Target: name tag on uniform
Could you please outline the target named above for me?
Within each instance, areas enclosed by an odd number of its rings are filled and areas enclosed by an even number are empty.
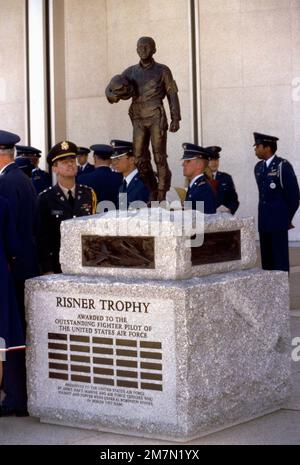
[[[269,173],[268,172],[267,176],[277,176],[277,171],[274,171]]]

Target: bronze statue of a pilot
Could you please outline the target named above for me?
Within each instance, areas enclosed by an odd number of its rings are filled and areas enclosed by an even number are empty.
[[[116,103],[121,99],[125,100],[132,97],[132,102],[129,109],[129,113],[133,126],[133,149],[136,160],[136,165],[142,179],[151,192],[151,200],[165,201],[166,192],[170,189],[171,181],[171,172],[168,165],[166,151],[168,123],[162,100],[167,96],[169,104],[171,117],[170,132],[176,132],[179,128],[179,123],[181,119],[177,85],[173,79],[170,69],[165,65],[157,63],[153,60],[153,55],[156,51],[155,41],[150,37],[141,37],[137,43],[137,51],[141,62],[128,68],[120,75],[114,76],[106,89],[106,95],[109,103]],[[149,147],[150,139],[157,171],[157,179],[152,168]]]

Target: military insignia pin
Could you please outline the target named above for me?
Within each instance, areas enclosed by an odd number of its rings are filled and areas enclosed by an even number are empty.
[[[69,145],[68,142],[65,141],[61,143],[61,149],[63,150],[67,150],[69,149]]]

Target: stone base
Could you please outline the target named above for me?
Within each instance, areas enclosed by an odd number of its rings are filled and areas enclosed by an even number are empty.
[[[28,350],[27,355],[29,410],[31,415],[47,422],[98,430],[171,440],[186,441],[248,420],[281,408],[286,402],[290,392],[291,358],[289,324],[288,279],[286,273],[264,271],[255,269],[181,281],[138,281],[121,279],[82,277],[61,275],[41,277],[27,281]]]
[[[243,420],[242,422],[240,421],[224,426],[218,427],[211,429],[205,429],[201,430],[201,432],[194,435],[184,437],[182,436],[177,437],[175,436],[170,436],[169,434],[165,433],[158,435],[153,434],[149,435],[140,430],[134,430],[128,431],[123,428],[118,429],[117,425],[112,428],[107,428],[100,426],[83,423],[77,423],[75,424],[63,420],[59,421],[56,417],[54,421],[50,418],[40,418],[40,423],[50,424],[69,427],[82,429],[86,429],[92,431],[96,431],[120,435],[125,435],[125,436],[129,434],[136,437],[143,437],[162,440],[178,442],[179,443],[184,443],[188,442],[216,433],[225,429],[233,427],[238,425],[242,423],[248,422],[254,420],[259,417],[271,414],[278,410],[282,408],[287,408],[281,404],[273,408],[265,411]]]

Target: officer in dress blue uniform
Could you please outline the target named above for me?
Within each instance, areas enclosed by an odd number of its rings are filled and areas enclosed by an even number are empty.
[[[95,170],[92,172],[78,177],[79,182],[93,188],[97,196],[97,202],[112,202],[114,208],[116,208],[119,188],[122,182],[122,176],[118,173],[111,171],[111,162],[112,148],[110,145],[102,144],[95,144],[90,147],[93,152],[95,166]]]
[[[95,192],[90,187],[75,183],[75,178],[77,171],[76,158],[77,150],[77,146],[73,143],[69,141],[64,141],[55,145],[48,154],[47,159],[57,177],[57,184],[47,189],[40,194],[38,200],[38,246],[40,263],[41,269],[44,274],[55,273],[60,273],[61,269],[59,261],[60,239],[60,226],[62,221],[76,217],[83,216],[87,216],[95,213],[97,201]]]
[[[23,357],[24,359],[25,339],[25,332],[22,324],[21,317],[17,302],[15,290],[11,274],[9,268],[20,251],[20,246],[16,231],[16,226],[14,221],[9,203],[4,197],[0,196],[0,383],[0,387],[2,382],[3,367],[2,361],[6,364],[4,355],[8,356],[9,351],[23,351]],[[4,416],[10,414],[15,413],[19,415],[24,408],[23,402],[18,406],[18,398],[15,399],[14,408],[6,409],[1,404],[1,394],[0,397],[0,416]],[[17,391],[15,386],[13,386],[13,391],[18,393],[19,389],[22,393],[24,380],[18,371],[13,379],[14,383],[21,383]],[[5,342],[4,347],[1,343],[1,341]]]
[[[41,157],[41,151],[34,147],[30,146],[16,145],[17,154],[17,158],[21,157],[25,157],[29,159],[32,163],[33,167],[31,174],[31,179],[35,189],[38,194],[44,190],[52,185],[51,178],[50,174],[43,170],[39,168],[39,161]]]
[[[220,153],[223,148],[216,146],[211,146],[206,148],[211,152],[211,157],[209,161],[209,167],[211,170],[213,178],[216,182],[217,202],[217,207],[218,211],[230,211],[233,215],[238,208],[239,204],[238,196],[235,187],[232,177],[227,173],[218,171],[219,165]]]
[[[211,154],[211,152],[200,146],[189,143],[184,143],[182,146],[184,150],[182,167],[183,165],[183,174],[189,181],[189,186],[186,195],[185,202],[192,202],[192,208],[197,210],[197,202],[204,202],[204,214],[211,214],[216,213],[216,197],[211,186],[205,177],[204,172],[208,165]]]
[[[111,157],[113,168],[123,175],[123,181],[119,190],[119,199],[118,208],[121,210],[129,209],[133,202],[143,202],[146,204],[149,202],[150,192],[141,179],[135,164],[135,158],[133,152],[133,145],[131,142],[120,140],[112,140],[111,144],[113,148],[113,153]]]
[[[262,269],[289,271],[288,238],[288,230],[293,227],[292,220],[299,206],[299,188],[296,176],[292,166],[287,160],[276,155],[278,138],[276,137],[255,132],[254,134],[255,144],[255,155],[261,160],[256,165],[254,170],[259,192],[258,219],[258,227],[260,239]]]
[[[39,273],[37,259],[36,243],[34,231],[35,226],[37,199],[35,190],[29,178],[19,169],[14,161],[15,146],[20,140],[19,136],[9,132],[0,130],[0,194],[8,200],[20,243],[20,251],[16,258],[11,265],[11,270],[17,294],[17,298],[24,331],[25,329],[24,290],[25,280],[37,276]],[[2,406],[2,411],[9,412],[26,412],[27,404],[25,362],[24,353],[9,352],[4,367],[3,386],[6,396]]]
[[[89,163],[88,160],[88,156],[90,152],[90,149],[85,147],[78,147],[77,154],[77,160],[78,168],[77,177],[81,176],[81,175],[90,173],[94,171],[95,167],[95,166]]]

